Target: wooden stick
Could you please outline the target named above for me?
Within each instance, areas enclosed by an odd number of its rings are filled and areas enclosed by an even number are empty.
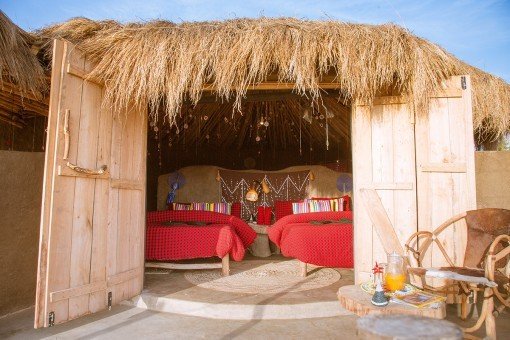
[[[156,262],[146,262],[145,265],[146,268],[159,268],[168,269],[185,270],[208,269],[223,268],[223,258],[222,260],[222,264],[218,263],[191,263],[187,264],[181,263]]]
[[[222,272],[223,276],[229,276],[230,272],[229,263],[229,253],[222,258]]]
[[[306,277],[307,275],[307,263],[300,261],[299,262],[300,270],[300,274],[302,277]]]

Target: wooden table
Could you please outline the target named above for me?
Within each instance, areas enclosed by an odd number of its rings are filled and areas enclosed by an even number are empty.
[[[259,224],[251,222],[247,224],[257,233],[257,237],[253,243],[249,248],[250,252],[257,257],[267,257],[272,254],[269,241],[267,230],[267,225],[259,225]]]
[[[445,303],[440,303],[440,308],[417,308],[401,304],[390,302],[386,307],[380,307],[376,306],[371,303],[371,295],[365,292],[357,285],[342,286],[338,291],[338,296],[341,306],[347,310],[352,312],[360,316],[364,316],[370,314],[402,314],[415,315],[439,319],[442,319],[446,317],[446,312]]]

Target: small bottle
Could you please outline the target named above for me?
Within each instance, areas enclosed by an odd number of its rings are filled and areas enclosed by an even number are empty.
[[[387,305],[389,301],[385,294],[380,281],[378,279],[376,286],[375,292],[373,296],[372,295],[371,303],[376,306],[382,307]]]

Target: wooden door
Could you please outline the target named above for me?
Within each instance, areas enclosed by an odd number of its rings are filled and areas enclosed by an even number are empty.
[[[354,182],[353,198],[354,208],[354,247],[355,281],[360,282],[369,280],[375,261],[386,262],[386,253],[379,237],[390,236],[391,229],[396,230],[393,239],[398,238],[393,244],[403,244],[410,235],[417,230],[416,203],[416,175],[414,141],[414,116],[404,97],[398,96],[375,97],[373,106],[353,105],[352,112],[353,174]],[[388,231],[378,235],[377,227],[386,227]],[[374,223],[373,218],[382,219],[381,223]],[[393,250],[398,251],[397,247],[385,246]],[[374,214],[369,210],[375,208]],[[391,244],[393,238],[389,238]]]
[[[416,145],[418,201],[418,230],[432,230],[436,228],[447,219],[466,210],[476,209],[476,194],[474,156],[475,150],[473,133],[472,110],[471,85],[469,76],[455,76],[444,83],[444,90],[430,98],[428,115],[417,115],[416,124]],[[457,265],[462,265],[466,242],[466,231],[464,222],[460,222],[442,234],[441,238],[448,254]],[[439,266],[448,264],[434,244],[429,255],[424,262],[425,266]]]
[[[53,50],[50,103],[42,203],[39,260],[35,318],[35,328],[60,323],[105,309],[110,305],[139,294],[143,285],[145,198],[146,110],[127,110],[123,112],[113,112],[103,101],[103,86],[83,78],[95,66],[72,45],[55,39]]]

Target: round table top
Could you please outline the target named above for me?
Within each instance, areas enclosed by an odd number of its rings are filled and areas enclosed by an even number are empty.
[[[422,316],[439,319],[442,319],[446,317],[446,308],[444,303],[440,303],[440,308],[432,308],[428,307],[418,308],[402,304],[390,302],[387,306],[381,307],[376,306],[371,303],[372,296],[364,291],[357,284],[340,287],[337,293],[341,306],[347,310],[352,312],[360,316],[364,316],[370,314],[406,314]]]
[[[368,315],[357,320],[357,324],[358,334],[362,335],[366,335],[370,338],[374,337],[378,339],[457,339],[463,339],[463,332],[461,328],[452,322],[413,315]]]

